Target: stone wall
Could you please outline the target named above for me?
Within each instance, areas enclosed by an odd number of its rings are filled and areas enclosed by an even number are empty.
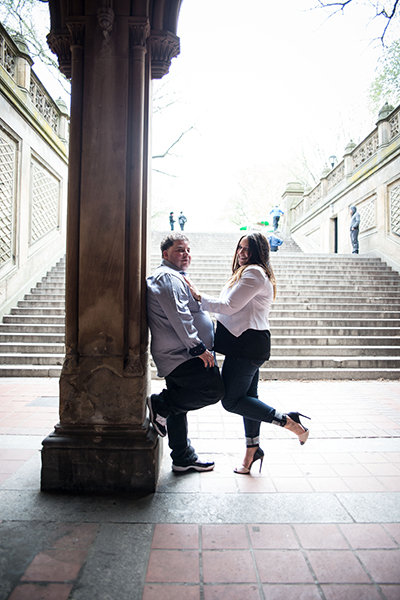
[[[9,311],[10,307],[65,253],[65,234],[68,158],[67,154],[68,122],[68,110],[63,102],[56,103],[49,95],[32,70],[32,61],[28,54],[28,50],[22,39],[10,37],[0,24],[0,317]]]
[[[335,167],[324,174],[317,186],[305,193],[301,185],[294,183],[288,184],[283,197],[288,221],[286,225],[290,230],[294,239],[305,252],[324,253],[351,253],[349,229],[350,218],[349,211],[350,206],[356,206],[361,218],[359,241],[361,254],[380,257],[400,272],[400,106],[394,109],[386,104],[380,112],[376,128],[358,145],[350,143],[347,147],[343,158]]]

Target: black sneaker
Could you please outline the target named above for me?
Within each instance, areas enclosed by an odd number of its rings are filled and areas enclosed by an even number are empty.
[[[213,471],[215,464],[213,461],[207,462],[202,462],[198,460],[184,466],[172,464],[172,470],[175,472],[186,472],[192,470],[200,472],[207,471]]]
[[[147,403],[149,411],[150,420],[154,428],[160,437],[165,437],[167,433],[166,423],[167,419],[159,414],[157,413],[156,406],[157,395],[153,394],[150,398],[147,399]]]

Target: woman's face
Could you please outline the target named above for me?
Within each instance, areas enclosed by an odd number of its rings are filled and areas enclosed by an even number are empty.
[[[249,242],[247,237],[243,237],[245,238],[242,238],[239,244],[237,251],[237,259],[239,266],[242,266],[248,264],[250,260],[250,257]]]

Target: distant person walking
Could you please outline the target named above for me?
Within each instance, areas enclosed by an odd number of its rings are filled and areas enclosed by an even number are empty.
[[[274,216],[273,217],[273,226],[275,232],[278,228],[280,218],[284,213],[279,207],[278,205],[274,205],[276,206],[270,211],[270,215]]]
[[[282,240],[272,234],[267,238],[269,243],[271,252],[277,252],[280,245],[281,246],[283,244],[283,240]]]
[[[174,231],[174,224],[176,221],[174,219],[174,213],[171,211],[169,215],[169,219],[170,227],[171,231]]]
[[[187,223],[187,219],[181,210],[179,217],[178,218],[178,219],[181,231],[183,231],[185,226],[186,221]]]
[[[350,223],[350,236],[352,247],[352,253],[359,254],[359,244],[358,239],[360,220],[360,215],[357,211],[357,208],[353,205],[350,209],[351,220]]]

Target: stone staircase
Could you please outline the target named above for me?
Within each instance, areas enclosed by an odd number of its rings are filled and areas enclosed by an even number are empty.
[[[56,377],[60,375],[65,352],[64,340],[65,336],[65,259],[61,259],[24,298],[12,309],[10,314],[3,317],[3,321],[0,325],[0,377]]]
[[[271,313],[272,354],[270,359],[261,369],[262,379],[397,379],[400,375],[400,276],[379,259],[350,255],[304,255],[288,243],[271,256],[278,284],[278,294]],[[0,376],[60,376],[64,354],[64,262],[62,259],[0,324]],[[193,255],[191,276],[201,290],[216,296],[229,275],[233,252],[239,236],[236,232],[229,234],[202,234],[189,232]],[[152,241],[151,269],[160,262],[159,243],[164,234],[154,231]],[[156,376],[152,366],[152,376]]]

